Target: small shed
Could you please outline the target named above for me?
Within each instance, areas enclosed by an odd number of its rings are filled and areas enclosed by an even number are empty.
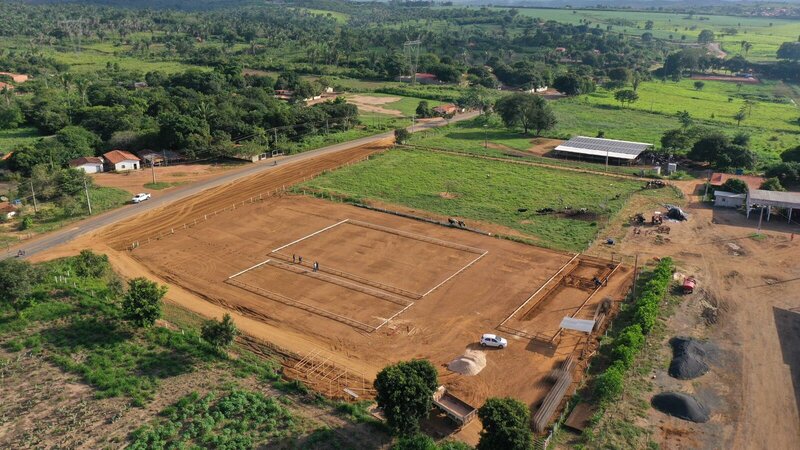
[[[714,192],[714,206],[719,207],[723,207],[738,208],[744,205],[746,200],[747,194],[743,194],[727,192],[725,191],[718,190]]]
[[[79,157],[68,162],[69,167],[78,169],[82,170],[87,173],[98,173],[103,172],[104,168],[104,163],[103,158],[99,157]]]
[[[630,164],[636,161],[642,153],[652,147],[653,144],[600,138],[594,138],[582,136],[577,136],[555,147],[554,153],[571,157],[577,157],[582,159],[601,160],[615,164]]]
[[[769,221],[773,207],[784,208],[788,210],[788,221],[790,224],[793,211],[797,209],[800,210],[800,192],[789,192],[771,191],[756,189],[752,189],[748,191],[746,201],[747,217],[749,218],[751,210],[766,208],[766,220]]]
[[[113,150],[106,153],[103,156],[107,170],[114,171],[126,171],[137,170],[141,168],[141,162],[140,158],[127,151],[119,150]]]

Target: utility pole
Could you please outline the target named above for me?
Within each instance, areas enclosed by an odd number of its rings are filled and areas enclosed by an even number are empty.
[[[92,215],[92,207],[91,205],[89,193],[86,177],[84,177],[83,181],[87,203],[89,214],[90,215]]]
[[[155,184],[156,182],[156,178],[154,168],[154,160],[151,160],[151,167],[152,179],[152,183]]]
[[[38,213],[38,207],[35,195],[35,193],[32,180],[30,180],[30,185],[34,207],[35,212]]]

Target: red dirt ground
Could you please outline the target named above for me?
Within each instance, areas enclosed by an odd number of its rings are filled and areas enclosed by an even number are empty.
[[[311,198],[288,196],[246,206],[215,217],[197,226],[135,249],[132,254],[135,259],[169,281],[195,293],[206,301],[232,309],[243,315],[291,329],[315,342],[320,349],[340,353],[346,363],[353,358],[369,370],[364,374],[368,379],[388,363],[425,356],[441,367],[476,343],[481,333],[494,331],[498,324],[570,259],[570,255],[454,229],[446,228]],[[378,331],[370,333],[320,315],[280,303],[224,282],[227,277],[264,260],[272,249],[344,219],[353,219],[488,250],[485,257],[429,295],[415,302],[409,309]],[[551,353],[544,354],[533,350],[527,339],[508,336],[512,342],[505,351],[488,351],[488,366],[478,376],[466,377],[440,370],[448,387],[471,403],[479,406],[488,396],[511,395],[533,405],[546,393],[546,387],[536,385],[558,362],[576,349],[578,338],[567,338]],[[256,272],[263,281],[286,297],[311,302],[318,307],[327,306],[364,320],[384,320],[388,314],[401,308],[395,304],[361,294],[351,295],[340,285],[319,281],[281,269],[270,268],[267,272]],[[331,259],[321,261],[344,261],[360,248],[366,261],[359,275],[381,283],[397,284],[404,279],[413,280],[431,261],[429,251],[420,251],[419,246],[380,245],[381,240],[404,239],[390,234],[378,237],[373,248],[357,241],[339,240],[324,248]],[[577,297],[571,294],[569,303],[558,295],[530,321],[546,331],[556,329],[561,317],[572,312]],[[462,258],[452,264],[435,265],[435,275],[405,285],[408,289],[421,290],[451,273],[465,262]],[[596,296],[598,300],[608,296],[619,300],[627,289],[630,271],[623,270]],[[394,262],[411,261],[419,256],[418,264]],[[391,267],[375,263],[390,260]]]

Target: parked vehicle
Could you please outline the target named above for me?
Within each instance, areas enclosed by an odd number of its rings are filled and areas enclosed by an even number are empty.
[[[493,334],[483,334],[480,340],[480,345],[486,347],[490,347],[503,348],[507,347],[508,343],[506,339]]]
[[[149,193],[138,193],[132,198],[132,202],[135,203],[140,203],[151,198],[151,194]]]

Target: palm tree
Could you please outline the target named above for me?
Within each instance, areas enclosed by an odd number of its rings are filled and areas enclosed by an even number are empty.
[[[748,42],[750,41],[743,40],[740,44],[741,48],[744,52],[745,56],[746,57],[749,51],[752,47],[752,43]]]

